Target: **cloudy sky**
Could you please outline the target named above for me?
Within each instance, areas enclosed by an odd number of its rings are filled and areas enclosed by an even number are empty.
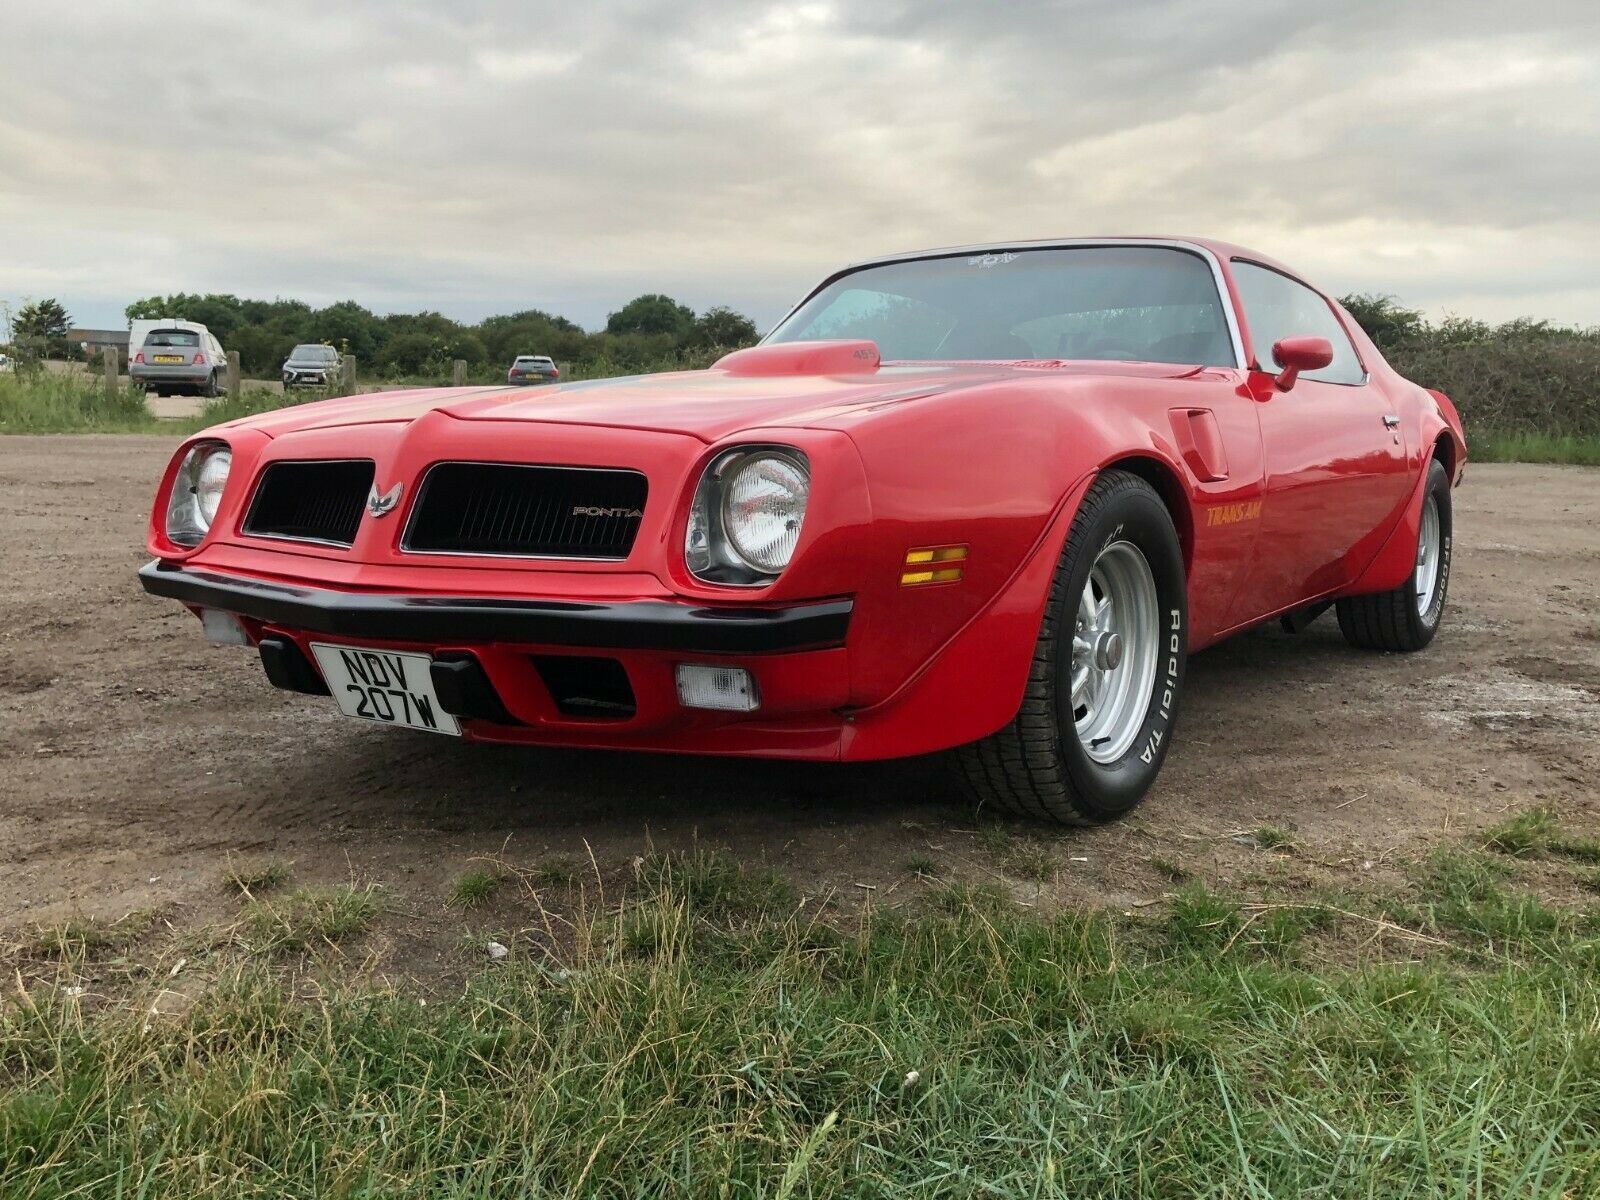
[[[381,311],[433,308],[461,318],[542,306],[593,327],[631,295],[661,289],[698,308],[729,302],[768,325],[821,274],[848,260],[904,249],[998,239],[1131,232],[1210,234],[1260,247],[1332,290],[1387,291],[1416,306],[1495,319],[1527,314],[1600,324],[1600,4],[1592,0],[1347,0],[1194,0],[734,3],[729,0],[434,0],[430,3],[212,0],[177,7],[93,0],[63,6],[0,1],[0,301],[58,295],[81,324],[118,324],[129,299],[176,290],[359,301]]]

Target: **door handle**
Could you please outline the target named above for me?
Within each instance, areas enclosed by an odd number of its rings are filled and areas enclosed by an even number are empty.
[[[1400,421],[1399,417],[1395,415],[1383,415],[1383,422],[1384,426],[1391,429],[1395,428],[1399,425]]]

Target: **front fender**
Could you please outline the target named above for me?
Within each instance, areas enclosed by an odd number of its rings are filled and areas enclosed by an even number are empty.
[[[1089,470],[1076,481],[1017,570],[980,611],[937,649],[900,688],[878,703],[845,714],[847,724],[841,743],[841,757],[851,760],[878,759],[920,754],[981,739],[1001,729],[1019,710],[1027,683],[1052,579],[1078,507],[1097,473]]]

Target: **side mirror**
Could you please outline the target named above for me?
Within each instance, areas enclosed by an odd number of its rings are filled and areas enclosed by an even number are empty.
[[[1292,336],[1277,341],[1272,348],[1273,358],[1282,371],[1274,380],[1278,390],[1286,392],[1294,386],[1300,372],[1316,370],[1326,367],[1331,363],[1333,355],[1331,343],[1327,338],[1311,336]]]

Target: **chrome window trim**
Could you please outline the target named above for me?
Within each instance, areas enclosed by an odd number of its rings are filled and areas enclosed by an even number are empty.
[[[1224,315],[1235,360],[1233,369],[1247,371],[1239,320],[1220,259],[1210,248],[1194,242],[1178,239],[1132,238],[1078,238],[988,243],[890,255],[852,263],[828,275],[816,285],[775,324],[758,344],[763,344],[821,290],[841,278],[868,268],[914,261],[1016,251],[1086,248],[1166,248],[1196,255],[1209,265]]]
[[[1318,379],[1311,373],[1305,373],[1302,377],[1306,382],[1345,387],[1365,387],[1370,382],[1371,374],[1357,345],[1345,326],[1340,309],[1331,298],[1306,280],[1289,271],[1243,255],[1232,255],[1229,261],[1250,266],[1276,274],[1302,286],[1324,302],[1362,371],[1361,379],[1352,382]],[[1275,373],[1261,366],[1258,353],[1254,362],[1247,368],[1270,374]],[[1277,366],[1275,359],[1272,365]]]
[[[646,490],[645,505],[650,503],[650,479],[646,472],[633,468],[590,467],[568,464],[527,463],[489,460],[442,460],[428,465],[418,482],[407,510],[406,519],[397,547],[399,553],[421,557],[508,559],[523,561],[550,561],[584,563],[625,563],[632,557],[632,550],[622,557],[519,554],[505,552],[416,550],[408,546],[413,523],[426,491],[427,485],[434,471],[441,466],[463,465],[637,475],[645,480]]]

